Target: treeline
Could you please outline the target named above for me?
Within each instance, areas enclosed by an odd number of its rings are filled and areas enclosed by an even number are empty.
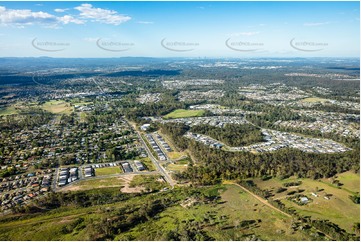
[[[297,149],[286,148],[275,151],[256,154],[249,152],[229,152],[218,149],[214,149],[195,141],[183,137],[183,135],[188,129],[187,125],[179,124],[161,124],[162,132],[170,136],[176,145],[181,149],[188,149],[197,162],[197,166],[189,166],[187,170],[182,173],[176,173],[175,178],[182,180],[188,180],[196,184],[208,185],[217,183],[224,179],[239,179],[269,176],[282,178],[286,178],[294,175],[298,177],[306,177],[316,179],[327,177],[331,177],[338,173],[350,170],[358,171],[359,167],[359,150],[357,149],[342,153],[325,154],[309,153],[303,152]]]
[[[291,149],[287,148],[278,150],[274,152],[255,154],[248,152],[228,152],[216,149],[212,149],[200,143],[193,142],[188,147],[195,159],[199,162],[199,166],[193,167],[189,167],[182,176],[196,183],[214,184],[220,179],[231,179],[252,177],[275,176],[281,178],[286,178],[294,175],[298,177],[306,177],[316,179],[326,177],[330,177],[338,173],[353,169],[359,169],[359,153],[355,151],[333,154],[324,154],[306,153],[296,149]]]
[[[182,136],[189,130],[189,127],[181,123],[166,123],[164,124],[160,124],[159,127],[161,128],[162,132],[163,133],[170,137],[178,147],[179,148],[183,150],[187,148],[189,143],[187,139]]]
[[[176,109],[182,109],[187,108],[185,104],[177,101],[175,97],[170,93],[165,93],[161,95],[161,99],[159,102],[153,103],[140,104],[138,103],[133,105],[129,105],[129,107],[124,109],[123,111],[126,118],[133,121],[139,121],[140,117],[151,116],[161,116],[166,114]]]
[[[263,127],[272,127],[274,122],[281,120],[282,121],[296,120],[306,122],[311,122],[315,121],[315,119],[303,116],[301,116],[297,113],[288,108],[284,107],[276,107],[264,106],[264,108],[260,108],[260,109],[263,114],[248,114],[247,117],[248,120],[257,125]]]
[[[216,127],[209,125],[203,124],[205,125],[199,125],[191,127],[190,131],[196,133],[203,134],[209,136],[226,144],[230,146],[244,146],[263,141],[263,137],[260,129],[254,126],[248,124],[244,125],[232,124],[226,124],[223,128]]]
[[[360,204],[360,194],[358,193],[351,196],[350,194],[349,198],[352,199],[350,200],[356,204]]]
[[[49,210],[58,208],[63,207],[88,207],[98,205],[116,203],[114,202],[124,201],[139,195],[135,193],[133,194],[120,193],[118,189],[92,189],[94,190],[84,191],[68,192],[64,193],[60,192],[57,193],[53,192],[42,198],[35,201],[33,205],[29,204],[29,205],[18,208],[17,212],[21,212],[26,213],[33,211],[42,210]]]
[[[33,129],[33,128],[41,125],[46,124],[54,117],[54,114],[38,109],[37,109],[32,108],[34,109],[32,109],[26,113],[21,113],[18,115],[10,115],[2,117],[0,117],[1,120],[0,125],[0,130],[2,131],[2,135],[6,136],[7,132],[9,135],[13,132],[18,132],[22,130],[29,129]]]

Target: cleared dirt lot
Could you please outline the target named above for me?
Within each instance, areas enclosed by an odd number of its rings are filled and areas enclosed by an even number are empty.
[[[61,192],[72,191],[88,190],[92,189],[101,188],[115,187],[119,187],[121,192],[128,193],[136,193],[140,192],[145,188],[141,187],[132,187],[134,188],[129,187],[129,184],[136,175],[134,174],[124,174],[120,177],[100,178],[96,178],[76,182],[65,187],[60,190]]]

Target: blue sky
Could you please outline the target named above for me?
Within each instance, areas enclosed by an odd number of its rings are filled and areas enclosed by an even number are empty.
[[[33,57],[40,56],[63,57],[113,57],[136,56],[161,57],[309,57],[313,56],[326,57],[359,57],[360,47],[360,2],[95,2],[90,2],[0,2],[0,57]]]

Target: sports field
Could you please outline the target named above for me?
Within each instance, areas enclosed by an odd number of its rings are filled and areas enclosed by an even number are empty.
[[[163,117],[166,119],[184,118],[189,117],[197,117],[204,116],[202,115],[206,112],[203,110],[193,110],[177,109],[170,113],[169,113]]]
[[[309,97],[311,98],[306,98],[300,101],[303,102],[307,102],[312,103],[319,102],[323,103],[328,101],[330,100],[326,99],[315,97]]]

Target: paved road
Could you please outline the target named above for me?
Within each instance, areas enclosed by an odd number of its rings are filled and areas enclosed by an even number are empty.
[[[158,171],[159,171],[164,178],[173,188],[176,183],[168,174],[165,169],[161,166],[156,158],[155,158],[143,139],[139,131],[136,131],[139,139],[140,139],[142,143],[145,148],[149,158],[150,158],[153,163]]]
[[[157,138],[154,136],[157,136],[153,133],[154,134],[151,134],[153,138],[153,139],[161,150],[166,158],[166,160],[171,161],[173,164],[173,162],[168,156],[166,152],[166,151],[163,146]]]
[[[58,177],[59,168],[55,168],[55,171],[53,175],[51,185],[51,189],[54,191],[56,191],[57,187]]]

